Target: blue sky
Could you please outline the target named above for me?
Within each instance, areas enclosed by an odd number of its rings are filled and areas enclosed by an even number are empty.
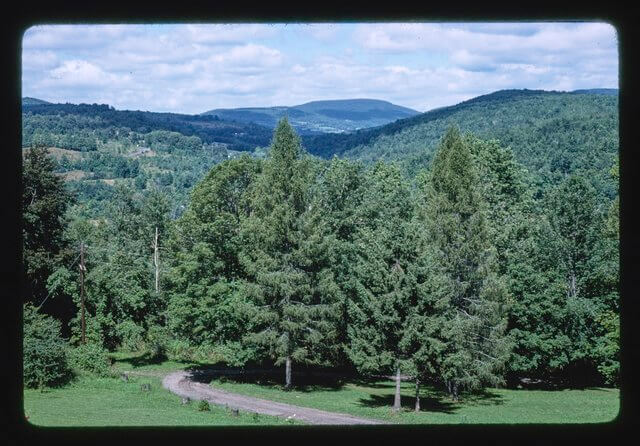
[[[46,25],[29,28],[23,36],[22,69],[22,95],[55,102],[88,103],[107,103],[119,109],[200,113],[211,109],[257,106],[295,105],[315,100],[361,98],[382,99],[420,111],[453,104],[500,89],[521,88],[567,91],[584,88],[618,88],[618,52],[615,28],[608,24],[595,22],[513,23],[324,23],[304,24]]]

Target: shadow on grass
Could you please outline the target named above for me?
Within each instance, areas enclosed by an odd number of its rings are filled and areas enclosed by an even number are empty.
[[[134,368],[164,364],[167,360],[167,358],[162,356],[154,356],[148,353],[141,354],[132,354],[128,356],[121,356],[113,359],[115,363],[125,363]],[[173,362],[184,365],[187,369],[195,365],[198,366],[207,366],[207,364],[196,361],[188,361],[174,360]]]
[[[499,394],[490,389],[483,389],[472,393],[463,394],[461,398],[461,403],[469,403],[475,405],[499,405],[504,404],[504,398]]]
[[[447,401],[443,398],[435,397],[420,397],[420,412],[438,412],[448,414],[454,414],[458,408],[455,403]],[[391,408],[394,402],[394,394],[389,394],[381,395],[371,394],[368,399],[360,399],[358,403],[362,406],[372,408],[386,407]],[[407,410],[414,411],[416,398],[404,396],[401,400],[401,405],[403,410]]]
[[[166,359],[159,357],[153,357],[148,354],[143,354],[143,355],[127,357],[128,358],[119,358],[116,362],[121,362],[129,364],[134,368],[139,367],[162,364]]]
[[[444,391],[432,391],[430,396],[420,396],[420,412],[436,412],[448,414],[453,414],[464,405],[500,405],[504,403],[504,398],[496,393],[486,389],[478,392],[463,394],[458,402],[454,402]],[[392,407],[394,400],[394,391],[387,394],[371,394],[367,399],[361,398],[359,401],[360,405],[367,407]],[[403,396],[401,400],[401,405],[404,410],[414,410],[416,400],[415,396]]]
[[[242,384],[252,384],[267,388],[272,388],[287,391],[284,387],[284,370],[269,368],[242,368],[205,365],[207,366],[193,366],[187,368],[191,375],[191,379],[197,382],[208,384],[213,380]],[[331,374],[304,370],[292,373],[292,390],[301,392],[334,391],[341,390],[345,384],[345,378],[338,374]]]

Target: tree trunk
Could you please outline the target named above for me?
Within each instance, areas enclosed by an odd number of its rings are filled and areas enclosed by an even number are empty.
[[[418,378],[417,377],[415,382],[416,390],[416,395],[415,408],[415,412],[419,412],[420,410],[420,398],[419,393],[420,387],[420,382]]]
[[[286,358],[285,369],[285,389],[288,389],[287,390],[291,388],[291,359],[288,355]]]
[[[454,401],[458,401],[458,384],[454,381],[447,380],[446,383],[449,395]]]
[[[158,293],[159,289],[159,262],[158,239],[158,229],[156,226],[155,230],[154,249],[154,255],[155,277],[155,292]]]
[[[396,388],[394,401],[393,410],[398,412],[401,408],[401,401],[400,390],[401,382],[400,373],[400,369],[398,366],[396,374]]]

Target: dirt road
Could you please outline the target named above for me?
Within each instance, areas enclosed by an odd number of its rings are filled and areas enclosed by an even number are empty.
[[[184,371],[178,371],[166,375],[163,380],[163,386],[177,395],[195,400],[206,400],[210,403],[244,411],[288,418],[294,418],[310,424],[341,425],[366,424],[389,424],[383,421],[361,418],[346,414],[328,412],[316,409],[286,404],[237,394],[214,388],[205,383],[197,382],[193,380],[190,372]]]

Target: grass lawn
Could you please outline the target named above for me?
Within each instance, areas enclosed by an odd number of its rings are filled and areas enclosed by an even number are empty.
[[[169,361],[147,364],[139,356],[124,354],[114,354],[116,360],[114,371],[123,370],[158,373],[158,376],[130,376],[127,383],[116,377],[105,377],[81,376],[64,387],[43,390],[24,389],[24,410],[29,422],[38,426],[202,426],[228,425],[230,426],[303,424],[295,420],[289,421],[279,418],[243,412],[235,416],[227,409],[210,404],[210,411],[200,412],[195,401],[183,406],[180,397],[171,393],[162,387],[160,374],[185,368],[185,363]],[[141,386],[144,382],[151,385],[151,391],[142,391]]]
[[[283,391],[279,381],[269,378],[241,380],[230,377],[212,380],[212,385],[230,391],[286,403],[406,424],[513,423],[598,423],[611,421],[616,417],[619,407],[619,391],[615,389],[594,388],[556,391],[489,389],[485,392],[455,403],[442,393],[430,388],[424,388],[421,393],[421,412],[415,413],[413,409],[415,400],[413,383],[407,382],[402,385],[403,409],[399,414],[391,411],[395,386],[392,381],[305,382],[298,379],[300,385],[290,392]],[[230,426],[303,424],[299,421],[242,412],[236,417],[227,409],[212,405],[209,412],[197,411],[197,401],[183,406],[180,398],[161,387],[161,376],[169,372],[192,367],[200,368],[205,364],[170,361],[150,361],[139,354],[114,353],[114,377],[101,378],[83,375],[64,387],[42,391],[29,389],[24,390],[24,409],[30,423],[41,426]],[[122,381],[117,375],[124,370],[133,372],[127,382]],[[151,391],[141,391],[142,383],[151,384]],[[148,374],[154,376],[138,376],[135,372]]]
[[[600,388],[554,391],[528,390],[487,389],[483,394],[463,397],[462,401],[455,403],[442,393],[429,388],[421,391],[421,410],[418,414],[414,412],[415,390],[412,382],[402,383],[402,399],[403,411],[394,414],[391,410],[396,385],[391,381],[363,382],[347,382],[340,385],[309,385],[287,392],[283,391],[280,385],[269,382],[259,384],[234,381],[229,378],[211,381],[213,386],[230,391],[286,403],[390,421],[401,424],[496,423],[502,424],[523,423],[598,423],[611,421],[617,416],[619,408],[619,390]]]

